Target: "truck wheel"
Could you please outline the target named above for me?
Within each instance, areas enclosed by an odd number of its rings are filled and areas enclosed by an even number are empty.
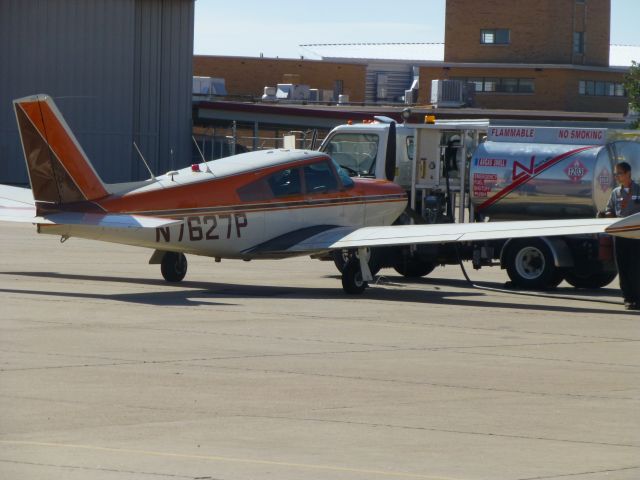
[[[342,249],[333,251],[331,253],[334,263],[339,272],[342,272],[351,259],[358,259],[357,250]],[[368,264],[372,275],[374,276],[381,270],[381,256],[376,248],[372,249],[367,249],[369,256]]]
[[[546,243],[538,239],[523,239],[515,242],[509,246],[504,258],[506,269],[510,279],[516,287],[532,289],[547,289],[554,288],[562,281],[563,277],[562,271],[555,266],[552,252]]]
[[[408,278],[418,278],[426,276],[434,270],[436,266],[433,262],[426,261],[417,256],[413,255],[411,256],[400,256],[394,264],[394,268],[396,272]]]
[[[601,288],[612,282],[617,275],[617,272],[602,271],[592,272],[579,272],[574,269],[570,269],[565,272],[565,278],[567,282],[576,288],[595,289]]]
[[[162,259],[161,264],[161,271],[165,280],[172,283],[179,282],[185,277],[187,270],[187,260],[184,254],[173,252],[167,252]]]
[[[363,280],[359,262],[355,257],[348,262],[342,272],[342,282],[343,290],[348,294],[362,294],[368,286],[367,282]]]

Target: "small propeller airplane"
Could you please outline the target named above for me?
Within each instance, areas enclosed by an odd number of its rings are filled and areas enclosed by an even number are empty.
[[[342,270],[342,284],[346,293],[361,294],[373,279],[366,260],[368,248],[428,243],[469,242],[496,239],[593,233],[606,233],[640,239],[640,214],[622,219],[596,219],[471,223],[436,225],[391,225],[406,208],[406,194],[399,186],[383,180],[352,178],[325,153],[305,150],[273,150],[252,152],[198,164],[139,182],[107,184],[101,180],[50,96],[36,95],[13,101],[31,189],[0,185],[0,220],[34,223],[38,233],[60,235],[62,240],[77,237],[149,248],[154,250],[149,263],[160,264],[163,277],[169,282],[181,282],[187,271],[186,254],[242,260],[283,258],[306,255],[321,255],[337,250],[349,249],[355,252]]]

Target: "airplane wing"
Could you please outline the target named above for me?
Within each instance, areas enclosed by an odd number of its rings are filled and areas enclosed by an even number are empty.
[[[640,238],[640,213],[623,219],[614,218],[528,221],[516,221],[473,223],[413,225],[366,227],[353,230],[335,228],[310,237],[290,247],[288,253],[301,253],[325,250],[365,247],[378,247],[433,243],[463,242],[517,238],[604,233],[632,238]]]
[[[182,220],[171,219],[141,215],[88,213],[76,212],[61,212],[37,216],[35,204],[32,193],[30,189],[4,185],[0,185],[0,221],[18,222],[48,225],[82,225],[109,228],[154,228],[166,226],[182,222]]]

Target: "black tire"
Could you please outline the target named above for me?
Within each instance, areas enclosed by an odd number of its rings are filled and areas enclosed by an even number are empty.
[[[565,272],[565,278],[567,282],[575,288],[594,289],[598,289],[604,287],[612,282],[618,274],[614,271],[580,272],[575,269],[570,269]]]
[[[522,288],[540,290],[555,288],[563,279],[563,273],[555,264],[552,251],[546,243],[539,239],[524,239],[516,241],[509,245],[504,257],[505,266],[509,277],[515,287]]]
[[[343,249],[330,252],[337,270],[342,273],[347,264],[353,259],[358,260],[357,254],[356,250]],[[371,274],[374,276],[381,270],[381,255],[378,250],[374,248],[375,249],[370,249],[370,255],[368,263]]]
[[[393,268],[400,274],[407,278],[418,278],[426,276],[434,270],[436,266],[436,264],[432,262],[426,261],[414,255],[412,256],[408,256],[400,255],[396,261]]]
[[[188,263],[185,255],[181,253],[171,252],[166,252],[161,263],[161,271],[164,278],[167,282],[175,283],[182,281],[187,272]]]
[[[360,268],[359,261],[354,259],[354,260],[349,261],[343,270],[342,275],[342,286],[345,293],[353,295],[356,294],[362,294],[368,286],[367,282],[363,280]]]

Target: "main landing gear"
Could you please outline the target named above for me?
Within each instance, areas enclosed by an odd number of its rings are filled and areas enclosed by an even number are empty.
[[[185,277],[187,270],[188,264],[185,254],[174,252],[166,252],[161,261],[161,271],[165,280],[172,283],[180,282]]]
[[[368,282],[373,281],[373,276],[368,262],[369,258],[366,248],[360,248],[357,253],[349,256],[342,269],[342,285],[345,293],[353,295],[362,294],[368,286]]]
[[[353,295],[362,294],[368,286],[368,282],[372,281],[373,277],[367,261],[368,257],[366,249],[359,249],[358,254],[351,255],[345,264],[342,271],[342,285],[345,293]],[[156,252],[149,263],[160,263],[162,275],[167,282],[176,283],[183,280],[187,272],[188,263],[186,257],[183,253],[171,252]]]

